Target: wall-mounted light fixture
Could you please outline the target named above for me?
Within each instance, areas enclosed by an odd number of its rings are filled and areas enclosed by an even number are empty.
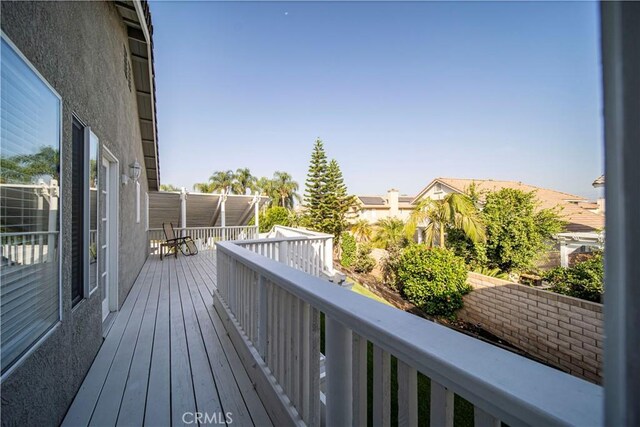
[[[136,159],[134,162],[129,165],[129,174],[122,174],[121,180],[123,185],[127,185],[130,179],[134,181],[135,183],[140,177],[142,168],[141,167],[140,163]]]
[[[134,180],[135,181],[137,181],[141,175],[141,171],[142,169],[140,164],[136,159],[134,162],[129,165],[130,171],[130,178]]]

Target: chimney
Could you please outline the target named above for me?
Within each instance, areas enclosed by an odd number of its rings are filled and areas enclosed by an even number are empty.
[[[399,191],[395,189],[390,189],[387,193],[387,202],[390,208],[389,211],[389,217],[399,217]]]
[[[600,196],[597,201],[598,209],[598,213],[603,214],[605,213],[605,200],[604,195],[605,177],[606,176],[602,175],[600,177],[595,180],[592,184],[592,186],[600,191]]]

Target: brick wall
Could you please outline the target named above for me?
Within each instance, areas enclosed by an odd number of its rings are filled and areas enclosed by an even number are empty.
[[[541,360],[560,369],[599,384],[602,382],[602,362],[603,340],[602,305],[499,279],[469,272],[468,282],[474,290],[464,297],[464,308],[457,314],[461,320],[480,325],[484,329]]]

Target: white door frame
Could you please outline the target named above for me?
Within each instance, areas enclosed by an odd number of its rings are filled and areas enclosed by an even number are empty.
[[[102,151],[102,158],[103,162],[108,162],[109,166],[109,191],[107,195],[109,199],[107,217],[108,230],[105,231],[108,240],[107,253],[104,260],[108,260],[106,268],[108,280],[106,286],[108,297],[108,306],[109,312],[114,312],[118,310],[119,304],[119,220],[119,195],[120,189],[119,160],[103,144]]]

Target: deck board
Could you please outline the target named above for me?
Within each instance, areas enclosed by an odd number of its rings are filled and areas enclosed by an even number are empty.
[[[97,356],[63,422],[64,426],[101,425],[183,425],[183,412],[205,412],[223,419],[225,413],[230,413],[234,425],[272,425],[270,420],[213,306],[212,292],[215,287],[215,251],[198,254],[193,257],[166,258],[161,262],[157,256],[149,257],[116,318]]]
[[[131,364],[129,377],[127,381],[118,416],[117,423],[121,425],[142,425],[144,421],[144,406],[136,403],[146,399],[147,390],[153,345],[154,334],[158,305],[160,286],[153,286],[150,291],[143,317],[138,339]],[[162,269],[154,269],[154,274],[151,281],[161,281]]]
[[[144,423],[149,426],[170,425],[171,415],[170,376],[170,321],[169,288],[170,284],[169,263],[161,263],[156,257],[155,262],[160,263],[161,275],[158,305],[155,326],[153,346],[146,401]]]
[[[107,377],[117,350],[142,286],[145,277],[150,269],[150,265],[148,262],[143,268],[136,282],[132,288],[101,347],[96,357],[63,421],[62,426],[80,426],[89,424],[99,397]]]
[[[190,264],[190,270],[194,276],[207,311],[217,333],[219,341],[219,347],[224,353],[227,362],[231,369],[239,391],[235,396],[243,398],[244,402],[255,425],[269,425],[271,422],[263,405],[256,393],[255,394],[254,386],[244,368],[241,360],[231,341],[217,312],[213,307],[213,297],[206,283],[213,283],[211,278],[215,278],[215,258],[210,257],[202,260],[197,260],[190,258],[186,258],[185,262]],[[229,372],[225,369],[216,372]],[[222,363],[223,360],[221,356],[218,360]],[[244,425],[239,422],[238,425]]]

